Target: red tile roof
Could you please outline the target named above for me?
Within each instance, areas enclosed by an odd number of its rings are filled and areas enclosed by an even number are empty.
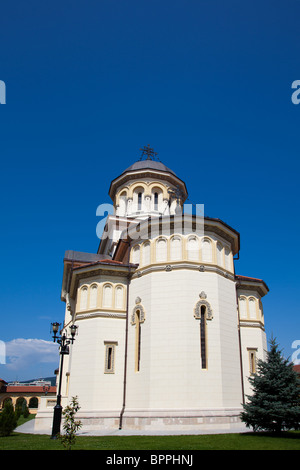
[[[31,393],[35,392],[38,393],[45,393],[43,389],[43,386],[27,386],[21,385],[19,386],[7,386],[6,389],[6,393]],[[48,393],[56,393],[56,386],[50,386]]]

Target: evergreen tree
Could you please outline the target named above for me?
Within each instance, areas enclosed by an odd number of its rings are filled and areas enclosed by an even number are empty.
[[[277,432],[281,432],[282,430],[299,429],[300,425],[300,382],[295,371],[293,369],[293,364],[284,358],[279,350],[275,339],[270,340],[270,349],[267,353],[267,357],[266,361],[259,360],[257,366],[257,372],[249,380],[252,386],[253,391],[253,395],[247,396],[248,402],[243,405],[244,410],[241,414],[241,418],[247,427],[252,427],[254,431],[263,430]]]
[[[4,409],[1,411],[0,416],[0,436],[9,436],[14,429],[16,428],[17,424],[17,416],[14,410],[14,408],[11,402],[7,401],[6,403],[5,401]]]

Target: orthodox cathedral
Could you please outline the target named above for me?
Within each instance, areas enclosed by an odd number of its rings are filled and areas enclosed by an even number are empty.
[[[185,213],[184,208],[188,195],[185,182],[159,160],[153,150],[148,146],[143,148],[141,158],[126,169],[110,183],[109,195],[113,203],[113,212],[107,216],[97,253],[65,251],[61,298],[66,304],[63,332],[75,324],[78,328],[75,339],[64,359],[60,385],[63,408],[77,395],[80,407],[77,416],[88,429],[174,430],[191,431],[211,429],[233,429],[240,424],[239,416],[247,394],[251,393],[248,377],[255,372],[257,360],[264,359],[267,349],[262,299],[269,292],[264,280],[235,274],[234,260],[239,258],[240,236],[236,230],[217,218],[207,217],[200,213]],[[52,424],[53,402],[44,397],[44,402],[36,417],[36,428],[45,428],[45,423]]]

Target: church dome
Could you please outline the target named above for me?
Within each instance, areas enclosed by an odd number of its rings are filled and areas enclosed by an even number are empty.
[[[176,174],[170,169],[162,163],[163,162],[147,159],[145,160],[141,160],[137,161],[125,170],[122,174],[133,171],[138,171],[144,169],[151,169],[170,173],[176,176]]]
[[[160,161],[157,157],[157,153],[148,145],[141,149],[142,155],[139,160],[134,163],[126,169],[116,178],[111,182],[109,194],[114,203],[115,215],[122,217],[138,218],[147,218],[152,216],[173,215],[179,211],[178,207],[183,205],[187,197],[187,190],[184,182],[169,168]]]

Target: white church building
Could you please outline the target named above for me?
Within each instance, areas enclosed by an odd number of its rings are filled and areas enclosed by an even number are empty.
[[[185,213],[184,206],[188,196],[186,185],[176,174],[157,159],[155,152],[149,146],[143,148],[141,158],[115,178],[110,184],[109,195],[113,203],[113,214],[108,215],[97,253],[70,251],[65,252],[61,298],[66,304],[64,327],[66,331],[74,323],[78,328],[75,340],[64,360],[61,389],[62,405],[67,405],[73,396],[77,396],[81,408],[77,415],[85,427],[96,430],[110,429],[192,431],[211,429],[233,429],[240,424],[239,414],[247,394],[251,393],[248,378],[254,372],[258,358],[264,359],[267,349],[262,300],[269,290],[263,280],[235,274],[235,259],[239,259],[240,233],[219,219],[207,217],[202,214]],[[45,401],[36,418],[36,428],[52,427],[53,401]]]

